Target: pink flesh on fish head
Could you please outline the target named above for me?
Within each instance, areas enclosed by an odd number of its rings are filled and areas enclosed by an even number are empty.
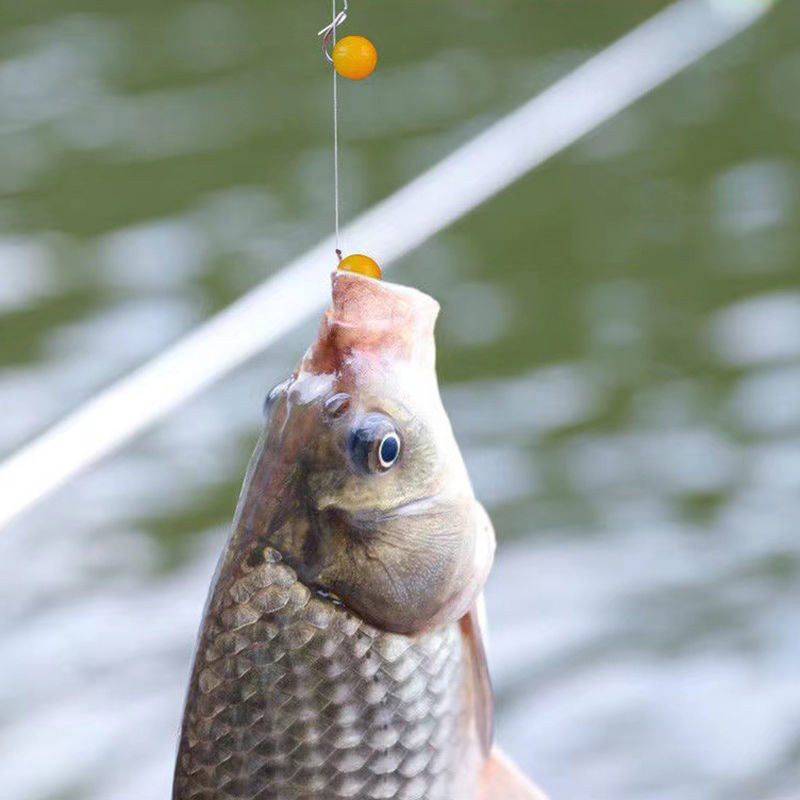
[[[353,354],[415,362],[420,369],[435,368],[434,326],[441,307],[433,298],[416,289],[344,272],[335,272],[332,276],[332,305],[323,317],[318,339],[308,352],[300,369],[315,373],[329,373],[341,368]]]

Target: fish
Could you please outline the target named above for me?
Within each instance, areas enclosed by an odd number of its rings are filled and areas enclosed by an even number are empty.
[[[493,559],[496,538],[488,515],[477,500],[438,390],[434,329],[440,305],[420,290],[338,270],[332,274],[332,302],[322,319],[319,334],[289,378],[270,391],[264,405],[265,425],[246,473],[231,532],[215,574],[203,616],[183,716],[173,784],[173,800],[379,800],[543,800],[543,796],[493,745],[493,699],[484,646],[482,593]]]

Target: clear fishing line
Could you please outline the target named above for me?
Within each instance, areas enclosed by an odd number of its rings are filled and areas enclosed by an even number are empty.
[[[338,260],[342,260],[342,254],[340,246],[340,188],[339,125],[338,82],[338,73],[335,67],[332,71],[333,79],[332,93],[333,119],[333,157],[334,179],[334,215],[335,249]],[[338,27],[347,19],[348,9],[348,0],[344,0],[344,6],[341,12],[337,12],[337,0],[332,0],[332,14],[331,23],[317,33],[322,37],[322,46],[324,55],[327,61],[333,66],[334,62],[333,56],[328,52],[328,42],[331,41],[332,47],[335,51],[338,38]]]
[[[340,189],[339,166],[339,126],[338,103],[338,72],[333,68],[333,124],[334,146],[334,211],[335,233],[335,248],[337,256],[340,261],[342,256],[340,245]],[[332,0],[332,42],[334,49],[337,42],[337,17],[336,6],[337,0]]]

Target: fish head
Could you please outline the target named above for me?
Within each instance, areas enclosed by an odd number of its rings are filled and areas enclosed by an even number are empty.
[[[278,551],[305,584],[323,594],[327,593],[382,630],[411,634],[461,617],[471,606],[486,580],[494,550],[494,535],[488,518],[477,501],[439,393],[435,369],[434,325],[440,306],[423,292],[350,273],[333,273],[333,303],[323,318],[319,334],[291,378],[271,391],[266,404],[267,421],[262,439],[251,464],[237,516],[237,534],[245,545],[265,544]]]

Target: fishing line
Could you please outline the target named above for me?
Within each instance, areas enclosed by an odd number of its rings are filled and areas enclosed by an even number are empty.
[[[339,130],[338,77],[337,69],[333,69],[333,86],[332,90],[333,102],[333,141],[334,179],[334,210],[335,250],[338,261],[342,261],[342,252],[340,248],[340,207]],[[338,28],[347,18],[349,8],[348,0],[344,0],[343,10],[337,13],[337,0],[332,0],[332,22],[317,33],[322,37],[322,47],[325,58],[331,65],[335,64],[333,57],[328,51],[328,43],[331,42],[334,49],[336,48]]]
[[[340,172],[339,133],[338,78],[343,77],[351,81],[360,81],[372,74],[378,58],[376,49],[370,40],[362,36],[346,36],[338,41],[338,27],[347,19],[348,9],[348,0],[343,0],[344,4],[343,10],[337,13],[337,0],[332,0],[332,22],[318,33],[322,37],[322,47],[325,58],[333,68],[333,112],[334,204],[335,251],[338,261],[338,269],[380,279],[381,271],[377,263],[367,255],[355,253],[343,259],[340,247]],[[332,53],[328,52],[328,40],[332,40]]]
[[[333,125],[334,147],[334,211],[335,233],[335,250],[338,260],[342,261],[342,254],[340,246],[340,189],[339,166],[339,126],[338,103],[338,72],[333,68]],[[332,44],[335,49],[337,39],[337,17],[336,8],[337,0],[332,0]],[[345,0],[345,17],[347,4]]]

